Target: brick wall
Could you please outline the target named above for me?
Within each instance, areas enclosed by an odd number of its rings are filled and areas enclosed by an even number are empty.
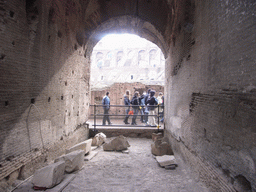
[[[238,191],[244,191],[251,188],[255,190],[256,177],[255,166],[256,159],[255,146],[256,136],[255,132],[256,120],[255,105],[256,101],[255,60],[256,40],[255,31],[256,22],[254,13],[256,6],[255,2],[251,1],[184,1],[184,7],[190,8],[181,14],[177,23],[175,38],[171,45],[172,52],[167,60],[166,73],[166,114],[165,118],[166,122],[167,132],[176,150],[176,154],[181,155],[191,167],[197,163],[201,165],[191,169],[199,178],[210,186],[212,191],[233,191],[234,187]],[[181,4],[177,4],[179,10],[182,10]],[[224,179],[225,186],[219,182]],[[190,24],[193,28],[189,29]]]
[[[63,1],[23,1],[15,0],[11,1],[0,1],[1,10],[0,15],[1,22],[0,31],[1,52],[0,77],[0,160],[0,179],[6,177],[11,171],[19,168],[34,159],[32,158],[26,158],[22,160],[23,156],[33,157],[36,151],[41,151],[42,148],[51,150],[48,155],[53,157],[65,148],[73,145],[80,140],[88,138],[88,134],[85,127],[84,131],[77,135],[73,143],[69,143],[59,148],[55,148],[55,144],[71,137],[79,126],[84,124],[88,118],[88,112],[90,100],[90,88],[89,84],[90,70],[89,60],[84,57],[84,48],[77,43],[76,34],[76,29],[80,24],[81,11],[79,6],[72,6],[61,2]],[[16,163],[8,164],[8,162],[13,162],[14,158]],[[53,159],[47,158],[50,162]]]

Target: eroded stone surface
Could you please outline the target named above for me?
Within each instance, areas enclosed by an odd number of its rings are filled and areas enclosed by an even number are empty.
[[[168,165],[177,165],[177,163],[175,157],[172,155],[164,155],[162,156],[156,156],[156,159],[160,166],[163,167],[167,166]]]
[[[93,137],[92,142],[92,146],[101,146],[104,142],[105,144],[106,139],[106,135],[103,133],[101,132],[97,134]]]
[[[62,156],[56,159],[55,158],[55,162],[64,161],[65,163],[65,171],[69,173],[70,173],[77,170],[81,169],[83,165],[84,155],[84,150],[77,150]]]
[[[61,162],[54,163],[36,171],[32,180],[33,185],[39,187],[51,188],[60,183],[63,179],[65,168],[65,162],[63,161],[59,161]]]
[[[173,155],[173,152],[171,147],[168,142],[167,142],[165,138],[161,138],[157,139],[152,145],[151,143],[151,150],[152,154],[157,155],[155,156],[169,155]]]
[[[79,150],[84,150],[85,154],[86,154],[91,151],[91,147],[92,139],[89,139],[85,141],[77,144],[74,146],[66,150],[66,154],[67,154],[74,151]]]
[[[126,138],[127,137],[125,137],[121,135],[122,136],[119,136],[114,139],[108,143],[106,143],[103,145],[103,149],[106,151],[116,151],[114,150],[118,151],[125,150],[129,147],[130,147],[130,145]]]

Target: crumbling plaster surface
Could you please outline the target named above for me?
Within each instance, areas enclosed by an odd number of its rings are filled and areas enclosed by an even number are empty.
[[[90,62],[89,58],[93,47],[104,34],[112,32],[119,33],[127,32],[139,35],[158,45],[162,50],[166,59],[165,115],[166,133],[171,141],[176,155],[180,155],[192,167],[191,171],[207,184],[213,191],[232,190],[240,188],[249,188],[256,189],[255,163],[256,159],[255,110],[255,72],[256,28],[255,9],[256,5],[254,1],[217,1],[181,0],[163,1],[157,0],[123,1],[118,0],[104,1],[55,0],[39,1],[13,1],[1,1],[0,25],[1,57],[1,103],[1,141],[0,155],[1,159],[18,155],[28,151],[32,148],[42,147],[42,140],[33,138],[40,138],[40,126],[44,140],[51,146],[59,140],[74,134],[77,126],[84,123],[88,116],[88,103],[90,103]],[[1,172],[1,179],[9,174]],[[31,135],[28,140],[28,129]],[[14,144],[13,139],[18,142]]]

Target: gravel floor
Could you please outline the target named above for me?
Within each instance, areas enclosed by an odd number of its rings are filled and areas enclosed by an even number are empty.
[[[131,146],[128,154],[120,152],[105,152],[101,147],[97,149],[99,152],[96,157],[86,162],[84,168],[76,174],[75,179],[69,183],[63,192],[127,192],[159,192],[163,191],[180,192],[204,192],[208,191],[207,189],[198,183],[194,182],[192,178],[188,174],[181,162],[177,159],[179,166],[174,170],[167,170],[159,166],[151,152],[151,146],[152,140],[140,138],[127,138]],[[107,138],[110,140],[114,138]]]

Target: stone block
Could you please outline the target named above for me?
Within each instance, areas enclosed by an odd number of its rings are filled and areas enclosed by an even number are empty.
[[[97,134],[93,137],[92,142],[92,146],[100,146],[104,143],[106,142],[106,135],[103,133],[101,132]]]
[[[33,185],[37,187],[50,188],[51,188],[58,184],[63,180],[64,176],[65,166],[65,162],[63,161],[59,161],[61,162],[54,163],[36,171],[32,180]]]
[[[65,163],[65,171],[68,173],[70,173],[77,170],[81,169],[83,165],[84,154],[84,150],[76,150],[78,151],[74,151],[65,155],[61,156],[56,159],[55,158],[55,162],[64,161]]]
[[[66,150],[66,154],[67,154],[74,151],[79,150],[84,150],[85,154],[89,153],[91,150],[92,139],[89,139],[87,140],[77,144],[70,148]]]
[[[173,152],[171,146],[167,143],[169,142],[166,142],[164,138],[162,139],[158,139],[152,144],[151,145],[151,150],[152,154],[157,155],[155,156],[169,155],[173,155]]]
[[[117,137],[110,142],[109,143],[105,143],[103,146],[103,150],[106,151],[119,151],[126,150],[129,146],[130,148],[130,145],[126,138],[122,135],[121,135]]]
[[[165,155],[161,156],[156,156],[156,159],[160,166],[163,167],[171,165],[177,165],[177,163],[175,157],[172,155]]]

